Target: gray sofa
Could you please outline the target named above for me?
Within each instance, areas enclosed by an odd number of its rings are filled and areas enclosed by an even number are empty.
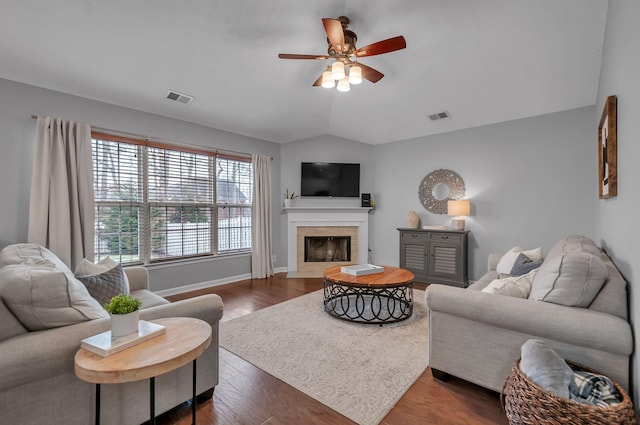
[[[532,338],[542,339],[564,358],[588,366],[605,374],[629,390],[629,365],[633,347],[632,331],[628,319],[626,282],[606,254],[589,239],[583,236],[572,235],[558,241],[546,256],[542,265],[556,263],[568,253],[584,252],[599,257],[604,263],[604,284],[587,308],[567,306],[545,301],[539,301],[481,292],[489,283],[498,277],[496,266],[501,255],[491,254],[488,263],[489,271],[474,284],[465,289],[439,285],[430,285],[425,294],[430,316],[429,349],[430,353],[430,366],[435,377],[443,379],[452,375],[496,391],[501,391],[505,380],[519,355],[521,344]]]
[[[93,319],[86,306],[94,307],[90,299],[80,306],[78,299],[82,297],[82,284],[75,280],[71,271],[50,251],[33,244],[20,244],[7,247],[0,251],[0,394],[0,424],[45,424],[84,425],[93,423],[95,400],[95,385],[79,380],[74,373],[74,357],[82,339],[111,329],[109,316]],[[167,317],[194,317],[208,322],[212,328],[212,340],[209,347],[198,360],[197,375],[197,392],[202,398],[211,397],[213,389],[218,384],[218,324],[223,312],[222,300],[216,295],[206,295],[171,303],[150,291],[147,270],[142,267],[125,268],[132,296],[142,300],[140,319],[149,320]],[[22,280],[19,285],[29,284],[31,292],[65,280],[71,289],[62,292],[77,304],[70,310],[72,315],[87,316],[78,321],[76,316],[71,316],[77,323],[31,331],[17,317],[24,318],[26,304],[19,304],[16,300],[19,286],[11,282],[17,274]],[[101,423],[108,425],[141,424],[149,419],[149,381],[145,380],[126,384],[101,385]],[[164,412],[191,398],[192,369],[190,364],[156,379],[156,415]],[[57,295],[39,299],[31,293],[33,304],[28,306],[37,318],[47,317],[62,320],[56,312],[52,317],[50,305],[41,305],[48,299],[55,302]]]

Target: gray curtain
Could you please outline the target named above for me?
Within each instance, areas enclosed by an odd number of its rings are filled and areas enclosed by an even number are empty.
[[[272,252],[272,223],[271,182],[271,159],[269,156],[253,154],[252,159],[254,178],[253,201],[252,226],[252,278],[265,278],[273,275],[273,268],[271,260]]]
[[[91,129],[89,125],[50,117],[38,117],[37,126],[30,198],[28,241],[39,244],[48,248],[73,270],[85,258],[93,261],[94,245],[94,204],[91,147]]]

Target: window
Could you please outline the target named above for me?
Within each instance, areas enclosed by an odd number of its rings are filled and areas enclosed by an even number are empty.
[[[136,262],[148,263],[171,259],[247,251],[251,250],[251,228],[253,185],[253,169],[249,158],[185,148],[97,133],[93,133],[92,147],[95,201],[95,260],[109,256],[123,263]]]

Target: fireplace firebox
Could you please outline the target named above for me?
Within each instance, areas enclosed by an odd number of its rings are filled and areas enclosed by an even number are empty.
[[[351,236],[304,236],[304,262],[351,262]]]

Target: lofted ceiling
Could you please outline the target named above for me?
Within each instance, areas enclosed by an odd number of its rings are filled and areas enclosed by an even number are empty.
[[[175,118],[278,143],[286,143],[327,134],[371,144],[379,144],[596,104],[608,1],[598,0],[247,0],[222,1],[208,0],[0,0],[4,18],[0,30],[0,78],[3,78]],[[278,53],[326,54],[327,42],[321,18],[350,17],[350,29],[358,35],[358,47],[403,34],[408,48],[384,55],[362,58],[361,62],[386,74],[376,85],[366,81],[347,93],[311,86],[330,61],[278,59]],[[165,99],[170,89],[196,97],[189,106]],[[452,117],[432,122],[427,116],[447,110]]]

